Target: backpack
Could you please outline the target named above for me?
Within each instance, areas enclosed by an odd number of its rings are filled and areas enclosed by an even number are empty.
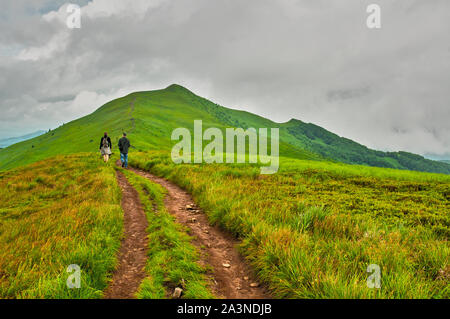
[[[102,141],[102,147],[104,148],[108,148],[109,146],[108,140],[105,136]]]

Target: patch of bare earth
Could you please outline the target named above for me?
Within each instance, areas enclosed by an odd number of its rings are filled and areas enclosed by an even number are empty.
[[[228,299],[264,299],[271,298],[267,290],[257,282],[251,271],[237,251],[235,246],[240,242],[233,237],[215,226],[211,226],[206,216],[200,208],[196,207],[190,194],[171,182],[141,170],[130,168],[134,172],[152,181],[161,185],[168,190],[168,194],[165,198],[165,204],[168,212],[175,216],[177,222],[187,226],[190,230],[190,234],[194,238],[193,243],[201,253],[201,263],[213,267],[210,274],[210,288],[217,297]]]
[[[146,277],[145,268],[147,258],[148,240],[146,231],[148,224],[138,193],[129,183],[125,176],[121,172],[117,172],[117,176],[118,182],[122,191],[122,200],[121,204],[124,212],[124,236],[118,256],[118,260],[119,264],[114,273],[110,284],[104,294],[104,299],[130,299],[135,298],[135,295],[143,279]]]

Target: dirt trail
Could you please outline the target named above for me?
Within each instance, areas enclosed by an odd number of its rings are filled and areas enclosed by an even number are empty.
[[[177,221],[191,229],[190,235],[194,237],[193,244],[198,248],[201,253],[201,264],[212,266],[211,281],[210,287],[217,297],[229,299],[262,299],[271,298],[266,289],[258,284],[251,271],[237,251],[235,247],[239,242],[230,235],[224,232],[218,228],[210,225],[206,216],[194,203],[192,197],[186,192],[176,185],[164,179],[138,169],[129,168],[134,172],[148,179],[161,185],[168,190],[168,196],[165,197],[165,204],[168,212],[175,216]]]
[[[146,275],[144,268],[146,264],[148,245],[148,240],[146,231],[148,223],[137,192],[129,183],[126,178],[121,172],[117,172],[117,176],[118,182],[122,190],[122,206],[124,213],[124,235],[118,257],[119,264],[115,271],[110,285],[105,292],[104,299],[129,299],[134,298],[139,286]]]

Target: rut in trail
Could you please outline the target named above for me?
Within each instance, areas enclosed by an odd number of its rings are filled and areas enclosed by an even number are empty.
[[[122,191],[122,208],[124,212],[124,236],[118,256],[118,266],[113,275],[112,281],[104,294],[104,298],[109,299],[128,299],[135,298],[135,295],[142,281],[146,277],[145,268],[147,258],[148,240],[146,231],[148,224],[144,211],[137,192],[129,183],[125,176],[121,172],[117,172],[117,179]]]
[[[217,297],[229,299],[262,299],[271,298],[267,290],[262,286],[257,283],[251,271],[237,251],[235,247],[239,242],[229,234],[227,234],[217,227],[210,226],[206,215],[198,208],[192,209],[190,206],[188,210],[187,205],[195,206],[191,196],[186,192],[176,185],[168,181],[141,170],[129,168],[134,172],[146,178],[163,186],[168,192],[168,196],[165,197],[165,205],[169,213],[176,217],[176,221],[186,226],[191,230],[189,234],[194,237],[193,244],[197,247],[201,254],[201,264],[212,266],[211,281],[210,288]],[[251,284],[258,284],[257,287],[252,287]]]

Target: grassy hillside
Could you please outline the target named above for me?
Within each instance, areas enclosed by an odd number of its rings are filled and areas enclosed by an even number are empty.
[[[227,109],[198,96],[178,85],[173,85],[163,90],[134,93],[106,104],[90,115],[64,125],[39,137],[0,150],[0,170],[7,169],[30,163],[56,155],[98,151],[99,141],[105,130],[112,136],[114,147],[123,131],[128,133],[134,147],[138,150],[169,150],[173,144],[169,139],[174,128],[183,127],[193,129],[193,122],[197,119],[203,120],[203,128],[216,127],[223,130],[228,127],[244,127],[267,128],[276,127],[280,128],[280,154],[285,157],[320,160],[327,159],[346,163],[443,173],[450,174],[450,164],[428,160],[420,156],[404,152],[388,153],[371,150],[350,140],[338,136],[312,124],[308,124],[295,120],[280,124],[247,112]]]
[[[117,252],[122,234],[122,211],[120,205],[120,191],[117,185],[114,169],[110,166],[104,166],[98,159],[88,155],[74,155],[67,157],[58,157],[22,168],[0,174],[0,298],[99,298],[107,284],[109,273],[115,268]],[[81,268],[81,289],[67,289],[66,282],[69,275],[66,270],[70,264],[78,264]]]
[[[174,143],[170,139],[172,131],[178,127],[186,127],[193,130],[193,122],[197,119],[203,119],[203,128],[214,127],[224,129],[228,126],[221,122],[213,115],[193,104],[191,99],[195,96],[186,89],[181,89],[177,86],[172,86],[164,90],[134,93],[122,98],[109,102],[90,115],[66,124],[37,138],[13,145],[8,148],[0,150],[0,170],[7,169],[30,163],[60,154],[71,154],[79,152],[98,152],[101,137],[106,130],[112,138],[113,151],[123,131],[127,132],[132,143],[132,148],[139,150],[169,150]],[[319,159],[319,156],[307,151],[292,147],[286,143],[280,142],[280,153],[300,158]]]
[[[168,178],[190,191],[199,205],[205,210],[211,222],[218,224],[243,240],[241,250],[263,281],[269,285],[276,297],[295,298],[450,298],[450,247],[448,243],[450,235],[450,176],[313,161],[302,161],[282,157],[279,174],[260,176],[257,165],[174,165],[167,153],[135,153],[130,160],[133,165]],[[366,271],[369,264],[377,264],[382,268],[381,289],[369,289],[365,283],[369,275]]]
[[[289,132],[301,142],[304,148],[327,158],[350,164],[356,164],[390,168],[405,169],[420,171],[450,174],[450,166],[437,161],[426,159],[422,156],[406,152],[383,152],[370,149],[349,139],[340,137],[320,127],[313,124],[309,124],[296,120],[292,120],[284,125]]]

